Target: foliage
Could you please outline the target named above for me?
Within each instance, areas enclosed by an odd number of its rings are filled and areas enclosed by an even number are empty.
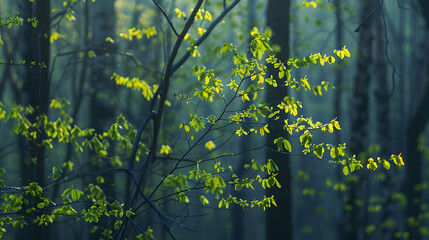
[[[284,154],[300,152],[304,156],[320,159],[342,167],[344,176],[362,169],[376,170],[379,164],[389,170],[391,162],[399,166],[405,165],[401,155],[392,155],[389,159],[373,158],[361,160],[346,151],[345,143],[336,145],[313,141],[314,132],[332,133],[342,129],[336,118],[327,123],[316,122],[310,117],[298,116],[303,104],[292,96],[285,96],[276,103],[266,103],[261,99],[267,89],[284,86],[299,91],[311,92],[315,95],[321,95],[334,87],[325,80],[319,83],[311,80],[306,76],[300,79],[293,78],[294,69],[310,67],[323,67],[351,56],[346,47],[333,51],[333,55],[317,53],[298,58],[278,59],[270,43],[270,32],[261,33],[256,27],[251,32],[250,53],[242,52],[230,41],[214,48],[219,57],[228,57],[233,67],[227,79],[209,66],[198,65],[191,68],[183,68],[185,72],[192,73],[194,92],[184,91],[175,96],[185,107],[197,101],[215,110],[210,114],[192,111],[185,113],[187,120],[168,119],[163,108],[172,104],[166,98],[170,82],[175,71],[184,64],[190,55],[194,58],[203,57],[206,53],[198,50],[202,42],[210,35],[212,30],[239,1],[234,2],[218,14],[201,8],[201,0],[193,8],[185,12],[176,7],[177,20],[185,19],[182,30],[177,37],[172,54],[166,62],[162,77],[154,84],[143,78],[122,76],[112,71],[110,81],[130,91],[138,91],[141,95],[140,104],[150,106],[140,126],[136,127],[121,114],[104,132],[96,132],[93,125],[87,129],[74,120],[67,99],[51,99],[49,115],[41,114],[32,119],[38,106],[23,106],[16,104],[6,107],[0,101],[0,118],[3,124],[10,124],[10,134],[20,136],[33,143],[42,135],[41,147],[46,147],[51,153],[65,146],[73,146],[77,157],[61,162],[50,162],[52,170],[49,174],[49,181],[43,186],[36,182],[20,187],[11,187],[4,177],[1,189],[14,189],[13,193],[3,193],[2,198],[0,225],[0,237],[5,234],[7,225],[22,229],[25,225],[48,225],[68,219],[85,222],[91,225],[91,233],[97,233],[104,239],[111,239],[124,230],[127,224],[145,211],[140,207],[145,204],[156,213],[166,226],[178,222],[156,204],[165,198],[172,198],[182,204],[198,202],[202,205],[210,205],[212,200],[220,208],[230,208],[232,204],[245,209],[256,207],[263,209],[277,206],[274,196],[265,196],[260,199],[246,199],[233,195],[243,189],[282,187],[276,177],[280,170],[276,164],[277,159],[254,160],[244,166],[244,172],[234,168],[227,156],[236,154],[220,147],[224,142],[220,142],[213,136],[224,128],[233,129],[234,139],[252,134],[261,138],[270,133],[271,126],[265,122],[269,119],[275,119],[285,129],[284,136],[273,140],[278,149],[271,149]],[[130,183],[125,190],[135,189],[135,196],[122,202],[108,199],[101,185],[109,174],[124,174]],[[174,164],[166,164],[167,170],[157,182],[147,183],[133,172],[133,165],[140,162],[149,168],[149,162],[158,161],[164,159],[174,160]],[[159,36],[155,26],[145,28],[131,28],[125,33],[109,37],[109,42],[142,40],[144,35],[147,41],[156,41]],[[172,136],[183,135],[186,141],[182,144],[170,144],[167,137],[158,139],[159,134],[169,134],[166,130],[160,129],[161,119],[174,126]],[[46,196],[45,188],[58,185],[63,187],[60,201]],[[109,168],[94,172],[81,173],[83,168],[105,161],[109,162]],[[146,230],[137,229],[136,239],[155,239],[153,229],[148,225]],[[0,26],[22,24],[22,20],[17,16],[0,20]],[[73,186],[72,178],[92,178],[91,183],[85,186]],[[302,149],[293,149],[286,135],[297,135]],[[65,38],[63,34],[52,31],[49,39],[51,44],[56,44]],[[208,154],[197,159],[187,158],[191,153],[201,153],[208,150]],[[236,102],[249,102],[248,108],[236,110]],[[275,76],[266,76],[268,68],[275,69],[279,73]],[[107,217],[112,224],[106,227],[100,221]],[[152,137],[140,140],[143,132],[150,133]],[[146,126],[152,119],[155,130],[151,131]],[[315,7],[317,3],[304,1],[303,5]],[[83,156],[90,156],[88,163],[82,164]],[[37,26],[37,19],[28,19],[33,26]],[[196,200],[189,196],[195,191],[199,196]],[[184,61],[174,59],[180,53]],[[226,195],[226,188],[235,190]],[[2,176],[9,173],[2,168]],[[63,14],[72,14],[67,10]],[[194,24],[198,21],[206,24]],[[283,113],[288,117],[282,119]]]

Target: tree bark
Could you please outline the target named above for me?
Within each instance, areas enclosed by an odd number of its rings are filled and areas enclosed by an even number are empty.
[[[373,29],[374,41],[372,50],[374,54],[373,74],[375,103],[376,109],[376,141],[380,147],[380,151],[379,156],[387,160],[391,151],[390,142],[391,136],[390,131],[389,96],[387,73],[387,62],[385,52],[385,41],[383,33],[385,29],[383,23],[383,15],[377,13],[374,20]],[[382,207],[380,221],[380,225],[391,218],[393,215],[394,206],[390,196],[394,190],[392,182],[391,175],[386,171],[384,171],[385,175],[385,179],[381,183],[381,194],[386,200]],[[395,232],[393,227],[391,228],[381,227],[381,238],[387,240],[392,239]]]
[[[422,195],[422,191],[416,191],[415,186],[422,182],[422,154],[418,147],[418,141],[419,137],[423,132],[429,119],[429,111],[426,110],[429,103],[429,62],[426,62],[426,75],[421,77],[426,80],[425,81],[424,93],[407,125],[406,132],[406,149],[405,153],[406,165],[406,180],[404,186],[404,190],[407,196],[406,220],[412,218],[416,219],[416,224],[412,224],[406,223],[406,229],[410,234],[410,239],[421,239],[422,237],[419,228],[422,223],[418,220],[418,216],[420,213],[420,207]],[[422,11],[423,17],[426,23],[426,31],[429,31],[429,1],[419,0]]]
[[[359,54],[357,58],[356,74],[353,81],[353,88],[350,117],[351,123],[351,128],[350,151],[358,156],[367,149],[369,114],[368,106],[369,102],[369,85],[371,76],[369,67],[372,65],[372,54],[370,46],[372,45],[373,39],[371,26],[373,22],[368,21],[361,27],[359,32],[358,49]],[[346,221],[345,228],[341,230],[341,239],[356,240],[363,238],[363,231],[365,211],[365,206],[362,206],[362,199],[365,183],[365,178],[361,172],[356,173],[357,181],[348,181],[348,190],[345,201],[345,205],[343,212]],[[375,1],[371,0],[363,0],[361,7],[361,16],[362,22],[375,7]]]
[[[238,207],[233,210],[232,214],[233,220],[233,240],[241,240],[245,239],[245,232],[244,230],[246,225],[244,221],[246,220],[243,216],[243,208]],[[250,31],[257,24],[255,20],[256,18],[256,6],[257,0],[248,0],[248,6],[249,10],[248,15],[248,19],[249,23],[248,28]],[[248,163],[251,158],[251,154],[248,152],[244,152],[241,157],[240,161],[237,167],[238,170],[236,175],[241,176],[244,168],[244,164]],[[243,151],[249,148],[249,141],[253,141],[251,136],[243,136],[239,139],[240,143],[240,151]],[[236,192],[236,197],[245,199],[245,194],[242,192]],[[249,102],[244,102],[242,108],[244,109],[248,108],[250,104]],[[248,84],[244,83],[244,89],[248,88]]]
[[[91,14],[92,38],[89,45],[91,49],[94,49],[96,56],[89,59],[90,69],[90,76],[88,80],[90,88],[89,107],[89,114],[90,126],[95,129],[96,135],[108,130],[111,123],[115,122],[115,111],[116,107],[114,97],[114,82],[109,78],[113,72],[114,60],[114,55],[109,54],[108,51],[113,49],[113,45],[105,41],[106,37],[115,37],[115,0],[104,0],[102,1],[95,1],[92,5]],[[115,179],[113,174],[105,177],[104,183],[99,185],[102,188],[108,202],[112,202],[116,199],[115,190]],[[93,152],[89,160],[92,161],[90,165],[90,171],[95,172],[112,167],[109,160],[103,159],[98,159],[97,153]],[[90,239],[97,239],[102,237],[98,231],[94,234],[89,233]],[[108,156],[113,156],[113,146],[108,147]],[[113,223],[106,221],[107,227],[111,227]],[[88,179],[91,183],[94,179]]]
[[[284,155],[277,154],[267,150],[266,159],[273,159],[279,167],[279,173],[276,177],[282,186],[281,190],[274,187],[267,190],[267,196],[275,196],[278,207],[268,208],[266,222],[266,234],[267,240],[276,239],[292,239],[293,234],[292,217],[291,173],[289,157]],[[273,35],[271,39],[271,44],[276,44],[281,47],[281,51],[277,54],[277,58],[284,62],[288,61],[289,53],[289,33],[290,11],[290,0],[269,0],[266,11],[266,16],[267,26],[271,28]],[[267,103],[272,106],[276,106],[288,93],[286,87],[282,87],[280,85],[276,88],[270,89],[266,94],[265,99]],[[281,127],[276,130],[274,119],[267,121],[270,126],[270,133],[266,139],[266,145],[272,149],[276,149],[273,142],[277,138],[281,136],[286,138],[287,134]],[[269,69],[268,76],[272,75],[277,76],[273,69]]]
[[[343,89],[344,87],[342,82],[343,80],[343,66],[336,70],[335,82],[336,92],[334,96],[334,117],[340,118],[341,114],[341,109],[342,95]],[[335,14],[337,27],[336,36],[337,49],[341,49],[343,46],[343,26],[342,19],[341,2],[339,1],[335,1]],[[336,131],[335,134],[335,140],[337,144],[341,143],[340,135],[340,131]]]
[[[50,42],[49,43],[50,29],[50,1],[46,0],[40,0],[32,3],[26,2],[24,6],[24,14],[28,17],[36,17],[38,24],[37,28],[32,28],[30,24],[26,25],[24,32],[25,36],[22,45],[22,55],[27,63],[36,62],[35,66],[27,68],[24,79],[23,89],[19,96],[21,104],[25,106],[31,106],[36,110],[27,118],[33,123],[37,123],[39,116],[48,114],[50,81],[49,76]],[[22,185],[27,185],[32,182],[36,182],[43,187],[45,180],[45,148],[42,143],[46,136],[43,126],[38,123],[38,128],[33,130],[38,132],[36,139],[25,140],[21,138],[19,141],[23,153],[21,157],[21,178]],[[29,224],[23,230],[18,233],[18,237],[24,239],[47,239],[48,233],[45,227],[40,226],[33,224],[33,220],[38,216],[36,212],[27,216]],[[34,204],[38,204],[39,199],[34,198]],[[42,63],[45,67],[38,65]]]

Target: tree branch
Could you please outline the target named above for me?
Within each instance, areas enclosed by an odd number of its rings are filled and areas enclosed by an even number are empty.
[[[176,36],[179,37],[179,35],[174,26],[172,22],[167,15],[167,13],[165,11],[160,5],[157,1],[158,0],[152,0],[153,2],[158,8],[162,13],[166,19],[173,31]]]
[[[195,41],[194,46],[199,46],[211,33],[217,25],[217,24],[221,22],[226,15],[242,0],[236,0],[227,7],[225,9],[210,25],[206,30],[206,31],[200,38]],[[186,52],[178,62],[173,65],[172,72],[173,73],[186,62],[190,55],[190,52]]]
[[[359,32],[361,27],[367,22],[367,20],[379,10],[382,8],[384,1],[385,0],[380,0],[380,2],[378,6],[373,11],[367,15],[359,25],[354,31],[355,32]]]

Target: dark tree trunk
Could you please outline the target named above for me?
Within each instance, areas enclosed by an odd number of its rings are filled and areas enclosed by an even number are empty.
[[[31,68],[26,68],[23,87],[22,91],[19,96],[21,104],[25,106],[31,106],[36,110],[28,118],[33,123],[39,121],[37,116],[46,115],[48,111],[49,101],[49,91],[50,87],[49,74],[50,42],[49,43],[50,29],[50,1],[46,0],[40,0],[33,3],[27,2],[24,6],[24,14],[28,17],[36,17],[38,21],[38,28],[32,28],[30,24],[26,25],[24,32],[25,36],[22,42],[22,54],[27,63],[36,62],[36,65]],[[28,140],[23,139],[19,140],[23,153],[21,159],[21,180],[23,186],[34,181],[43,187],[45,180],[45,147],[41,145],[45,135],[43,127],[39,124],[37,129],[33,129],[37,132],[37,138]],[[33,224],[32,219],[37,218],[37,213],[33,213],[28,216],[29,225],[19,232],[18,237],[24,239],[47,239],[48,233],[46,228]],[[32,199],[36,205],[40,199]],[[42,63],[45,67],[38,66]]]
[[[415,185],[422,183],[422,154],[417,147],[419,137],[423,132],[429,119],[429,111],[426,110],[429,103],[429,64],[427,61],[426,66],[426,75],[421,77],[426,80],[426,84],[423,95],[407,125],[406,132],[406,149],[405,153],[406,165],[406,173],[407,175],[404,189],[407,196],[407,200],[406,219],[413,218],[417,221],[416,224],[411,225],[406,222],[406,229],[410,234],[410,239],[421,239],[422,237],[419,228],[421,226],[417,217],[420,213],[420,208],[422,193],[415,190]],[[426,31],[429,31],[429,1],[419,0],[421,6],[423,17],[426,23]]]
[[[243,209],[238,207],[234,209],[232,214],[233,218],[233,238],[231,239],[237,240],[241,240],[245,239],[245,230],[244,232],[245,226],[245,219],[243,216]],[[248,18],[249,23],[248,28],[250,30],[255,27],[256,21],[255,22],[256,16],[256,0],[249,0],[248,5],[249,9]],[[237,174],[239,177],[242,173],[244,168],[243,169],[244,164],[248,163],[251,158],[251,154],[248,152],[244,152],[241,157],[241,159],[238,165],[238,169]],[[239,141],[240,141],[240,152],[246,150],[249,146],[249,142],[253,138],[250,136],[242,136]],[[243,192],[236,192],[236,196],[240,198],[245,198]],[[245,102],[243,105],[243,109],[249,108],[249,102]],[[248,86],[248,83],[244,88],[245,90]]]
[[[114,5],[115,0],[104,0],[101,2],[96,1],[93,5],[92,18],[92,35],[91,48],[95,49],[96,57],[91,60],[91,76],[89,80],[91,93],[90,96],[90,126],[96,129],[96,132],[102,132],[111,123],[114,117],[114,112],[115,108],[112,101],[112,90],[114,82],[110,78],[114,61],[113,55],[107,52],[112,49],[111,44],[105,41],[106,38],[115,36],[115,19],[114,14],[115,10]]]
[[[343,82],[342,84],[343,78],[343,72],[342,65],[340,68],[336,70],[335,83],[336,90],[336,94],[334,96],[334,117],[336,117],[340,118],[341,114],[341,110],[342,94],[344,86]],[[336,39],[336,45],[337,49],[341,49],[344,45],[343,40],[343,26],[342,19],[341,2],[339,1],[335,1],[335,13],[337,26]],[[340,135],[340,131],[336,131],[335,134],[335,139],[337,144],[341,143]],[[341,123],[341,119],[339,119],[340,121]]]
[[[388,159],[392,148],[390,146],[391,137],[390,130],[389,105],[389,95],[387,73],[387,62],[385,52],[385,42],[384,35],[379,33],[384,32],[383,17],[380,13],[375,16],[373,27],[374,42],[373,47],[374,60],[373,69],[374,94],[375,98],[376,114],[376,141],[380,146],[380,151],[379,156],[385,159]],[[391,218],[392,218],[394,207],[390,196],[393,190],[392,186],[393,186],[389,172],[385,171],[385,178],[381,183],[381,194],[386,200],[382,207],[380,222],[380,225]],[[394,228],[381,227],[381,238],[387,240],[393,238]]]
[[[42,67],[36,66],[31,68],[27,68],[24,86],[21,95],[21,104],[25,105],[29,105],[35,108],[35,113],[30,118],[31,122],[35,122],[37,117],[41,115],[47,114],[49,103],[49,72],[48,68],[49,64],[50,48],[49,36],[50,34],[50,1],[37,1],[34,3],[27,3],[26,12],[29,16],[35,16],[39,21],[37,30],[30,25],[25,27],[27,28],[25,32],[26,38],[23,49],[23,56],[27,63],[33,62],[42,63],[47,67]],[[44,149],[41,145],[44,135],[43,129],[39,129],[37,138],[29,143],[30,149],[30,158],[37,158],[36,163],[30,168],[35,170],[29,172],[27,182],[36,181],[42,186],[44,182],[44,164],[45,160],[44,153]],[[23,166],[25,169],[29,166]]]
[[[408,123],[406,131],[406,149],[405,153],[406,167],[406,175],[407,175],[404,187],[404,190],[407,196],[407,200],[406,219],[413,218],[418,222],[417,217],[421,212],[420,209],[422,195],[422,191],[416,191],[415,186],[422,182],[422,152],[418,148],[418,141],[420,134],[422,134],[429,118],[429,111],[426,110],[429,103],[429,66],[425,66],[427,71],[424,77],[426,80],[426,85],[423,96],[418,105],[416,111],[411,118]],[[407,222],[406,228],[410,234],[410,239],[421,239],[421,235],[419,231],[420,224],[410,226]]]
[[[92,8],[90,12],[91,17],[92,35],[92,39],[90,39],[90,48],[94,50],[96,56],[89,59],[90,69],[90,76],[88,80],[90,88],[89,106],[89,119],[91,128],[94,128],[97,134],[107,131],[110,124],[114,122],[115,112],[115,99],[111,96],[115,96],[113,89],[115,84],[110,78],[113,73],[114,55],[108,52],[114,48],[111,43],[105,41],[106,37],[115,37],[115,8],[114,6],[115,0],[104,0],[92,2]],[[106,196],[107,201],[112,202],[116,199],[115,192],[115,180],[114,175],[104,176],[104,184],[99,184]],[[94,153],[89,160],[93,161],[90,166],[90,171],[95,172],[103,170],[111,167],[110,161],[104,158],[98,159],[97,153]],[[100,232],[96,232],[96,234],[90,234],[90,239],[97,239],[101,237]],[[108,156],[113,156],[113,146],[108,147]],[[90,182],[94,179],[88,179]]]
[[[353,88],[350,117],[351,123],[351,128],[350,151],[354,154],[358,155],[366,150],[367,146],[369,115],[368,105],[369,101],[369,85],[371,76],[369,67],[372,65],[371,52],[371,46],[373,41],[372,32],[372,27],[373,21],[368,20],[360,29],[359,33],[358,52],[356,72],[353,83]],[[342,235],[341,239],[356,240],[363,238],[363,228],[366,208],[360,204],[362,199],[365,183],[365,178],[362,173],[354,173],[359,178],[355,181],[349,181],[347,195],[345,201],[344,214],[346,223],[344,229],[342,229]],[[361,19],[363,20],[375,7],[375,1],[371,0],[363,0],[361,4]]]
[[[277,178],[282,186],[282,189],[270,188],[267,192],[267,196],[275,196],[278,207],[268,208],[267,212],[266,227],[266,236],[268,240],[275,239],[292,239],[293,234],[292,219],[292,206],[291,183],[291,173],[289,157],[271,152],[267,151],[266,155],[267,159],[273,159],[280,169]],[[284,62],[288,61],[289,53],[289,39],[290,5],[290,0],[269,0],[266,11],[266,16],[267,26],[271,28],[273,33],[271,44],[277,44],[281,47],[281,51],[277,54],[277,58]],[[287,87],[279,87],[271,89],[267,93],[265,98],[267,103],[272,106],[276,106],[287,94]],[[273,140],[281,136],[286,137],[287,133],[280,128],[276,129],[274,120],[270,119],[268,123],[270,126],[270,133],[266,139],[266,145],[276,150]],[[271,68],[267,75],[277,76]]]

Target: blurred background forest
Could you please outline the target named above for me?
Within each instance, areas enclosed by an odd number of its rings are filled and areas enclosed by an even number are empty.
[[[141,142],[145,144],[136,155],[144,156],[146,150],[158,152],[148,163],[136,162],[134,167],[147,169],[138,179],[153,202],[177,222],[166,227],[165,220],[153,206],[138,207],[132,226],[110,234],[113,239],[136,238],[141,227],[145,231],[150,226],[156,239],[388,239],[429,239],[429,184],[429,152],[426,125],[429,115],[429,43],[429,3],[423,0],[374,1],[328,0],[312,1],[290,0],[207,0],[201,5],[215,19],[229,6],[234,6],[198,48],[198,52],[183,61],[173,72],[164,108],[156,108],[165,114],[161,124],[147,123],[150,130],[143,133]],[[38,106],[37,110],[52,116],[54,121],[67,115],[83,129],[93,128],[96,133],[108,130],[120,114],[137,130],[151,108],[148,96],[115,83],[115,76],[136,77],[145,81],[153,88],[157,88],[166,74],[166,67],[178,35],[172,30],[171,25],[181,30],[197,1],[183,0],[81,0],[51,1],[1,0],[0,17],[12,17],[18,12],[25,22],[21,25],[9,24],[0,28],[0,100],[3,109],[10,109],[13,104]],[[300,79],[306,76],[310,82],[327,82],[333,85],[329,90],[299,91],[281,89],[264,95],[267,102],[271,96],[288,95],[300,100],[304,108],[299,110],[298,116],[312,117],[313,121],[328,122],[337,117],[342,129],[331,134],[315,132],[313,137],[319,142],[335,144],[346,143],[347,149],[363,161],[365,170],[344,177],[343,168],[329,163],[329,153],[322,159],[300,153],[300,136],[289,136],[293,153],[280,155],[266,149],[271,143],[255,133],[235,139],[236,126],[226,126],[211,135],[213,146],[202,143],[178,167],[185,173],[195,168],[195,161],[215,158],[225,153],[235,153],[221,161],[240,170],[253,159],[260,163],[272,157],[280,168],[278,178],[283,188],[272,190],[255,185],[255,189],[226,187],[222,196],[227,199],[229,194],[251,200],[274,195],[278,206],[264,210],[260,208],[244,209],[237,204],[226,209],[218,207],[219,199],[207,196],[209,204],[202,204],[199,189],[188,194],[190,201],[179,201],[157,184],[186,152],[190,139],[178,125],[188,121],[190,112],[208,116],[219,106],[208,106],[196,97],[188,104],[179,96],[190,95],[200,84],[192,70],[195,65],[212,68],[227,89],[233,67],[230,56],[217,53],[225,42],[236,44],[238,52],[249,52],[250,33],[255,26],[261,33],[268,29],[272,32],[271,44],[279,59],[285,62],[291,57],[303,57],[313,53],[329,54],[346,46],[352,56],[321,67],[312,66],[293,70],[293,78]],[[21,193],[21,187],[35,181],[43,187],[43,193],[59,204],[64,190],[71,187],[83,189],[97,180],[108,201],[117,200],[132,208],[136,202],[130,200],[130,183],[125,174],[114,174],[107,169],[124,167],[135,171],[127,160],[132,148],[122,149],[111,141],[99,143],[109,152],[104,154],[96,148],[80,153],[73,143],[54,143],[53,149],[35,147],[20,134],[11,134],[16,124],[14,120],[0,121],[0,167],[7,170],[0,178],[4,181],[1,191],[3,203],[9,203],[8,195]],[[99,224],[76,221],[66,217],[42,227],[42,232],[25,223],[22,230],[7,227],[3,239],[110,239],[91,226],[113,225],[110,218],[100,218]],[[366,159],[379,156],[385,158],[401,152],[406,166],[368,172]],[[189,39],[178,52],[185,57],[189,46],[202,35],[197,28],[208,29],[211,22],[201,20],[191,29]],[[90,205],[83,201],[74,206],[78,213]],[[35,29],[26,18],[37,17],[38,25]],[[32,61],[47,63],[47,67],[30,66]],[[231,105],[236,109],[248,107],[240,101]],[[32,159],[45,159],[41,166]],[[52,105],[52,99],[58,99],[58,108]],[[211,151],[212,147],[223,151]]]

